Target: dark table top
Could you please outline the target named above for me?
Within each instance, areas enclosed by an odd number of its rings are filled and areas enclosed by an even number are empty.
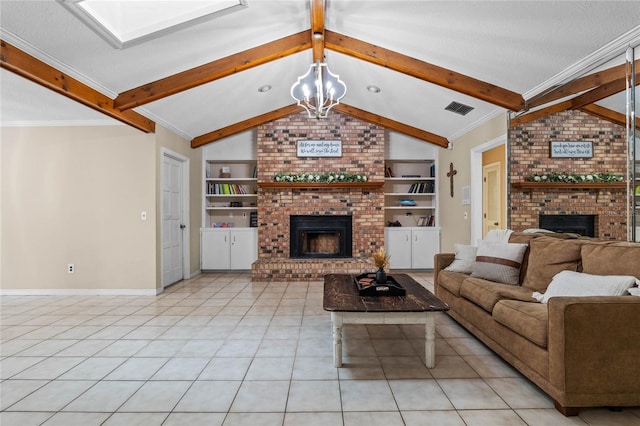
[[[415,312],[444,311],[449,310],[449,306],[406,274],[390,274],[406,291],[406,296],[370,296],[364,297],[359,295],[354,276],[349,274],[329,274],[324,277],[324,289],[323,306],[326,311],[355,312]]]

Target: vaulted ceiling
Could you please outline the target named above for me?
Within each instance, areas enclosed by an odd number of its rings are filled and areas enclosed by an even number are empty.
[[[188,139],[195,148],[279,117],[302,111],[289,94],[292,83],[307,70],[314,57],[323,56],[331,69],[347,84],[347,95],[334,109],[441,146],[506,109],[520,113],[514,122],[522,122],[561,109],[581,109],[614,121],[623,119],[624,106],[615,96],[624,90],[625,69],[622,65],[626,46],[640,46],[640,3],[633,1],[446,1],[248,0],[235,11],[120,49],[101,38],[58,1],[0,1],[1,83],[0,119],[2,125],[109,123],[116,120],[150,132],[157,123]],[[474,108],[464,116],[444,110],[453,101]],[[320,43],[311,33],[324,33]],[[371,85],[381,89],[377,94],[368,89]]]

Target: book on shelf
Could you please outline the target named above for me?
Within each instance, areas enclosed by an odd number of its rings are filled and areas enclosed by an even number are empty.
[[[246,194],[248,193],[246,189],[243,185],[235,184],[218,184],[209,182],[207,186],[207,193],[211,195],[229,195]]]
[[[394,175],[391,167],[389,166],[387,166],[385,170],[385,177],[394,177]]]
[[[433,227],[435,224],[435,215],[426,215],[428,216],[423,216],[419,217],[417,224],[418,226]]]
[[[429,181],[425,182],[415,183],[411,185],[408,192],[411,193],[433,193],[435,185],[434,186],[434,181]]]

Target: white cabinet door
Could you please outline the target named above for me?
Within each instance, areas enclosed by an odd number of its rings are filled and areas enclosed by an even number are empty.
[[[439,253],[439,249],[440,245],[439,240],[439,228],[418,228],[412,230],[412,268],[417,269],[434,269],[434,258],[435,254]]]
[[[201,270],[210,270],[221,269],[226,270],[230,269],[230,234],[228,229],[201,229]]]
[[[235,270],[250,270],[252,263],[257,260],[257,228],[249,228],[245,229],[236,229],[230,231],[230,240],[231,244],[230,249],[230,269]]]
[[[411,231],[412,230],[400,227],[397,228],[389,227],[385,229],[385,249],[390,258],[389,269],[410,269],[412,260],[411,249],[412,249],[411,236]]]

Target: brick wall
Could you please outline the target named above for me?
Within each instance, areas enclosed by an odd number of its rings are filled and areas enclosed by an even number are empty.
[[[626,171],[626,155],[625,128],[579,111],[564,111],[509,130],[510,162],[510,182],[520,182],[533,173],[564,172],[584,173],[595,172],[610,172],[624,175]],[[522,190],[511,188],[510,205],[510,228],[519,231],[529,228],[538,228],[538,214],[593,214],[598,215],[596,223],[596,236],[603,239],[626,240],[626,227],[627,203],[625,190],[569,189]],[[593,158],[549,158],[549,141],[593,141]]]
[[[258,195],[258,260],[253,268],[253,280],[296,280],[317,278],[328,272],[360,272],[370,263],[371,255],[378,247],[384,247],[384,198],[383,189],[337,188],[328,185],[327,189],[289,188],[283,189],[260,188]],[[290,173],[306,172],[311,173],[337,172],[365,174],[369,181],[384,181],[384,155],[385,133],[383,128],[332,111],[326,120],[309,119],[305,111],[258,127],[257,135],[258,182],[273,182],[275,174],[283,172]],[[289,259],[289,215],[344,215],[353,215],[353,260],[341,260],[323,259],[313,261]],[[309,139],[342,140],[342,157],[297,157],[296,141]]]

